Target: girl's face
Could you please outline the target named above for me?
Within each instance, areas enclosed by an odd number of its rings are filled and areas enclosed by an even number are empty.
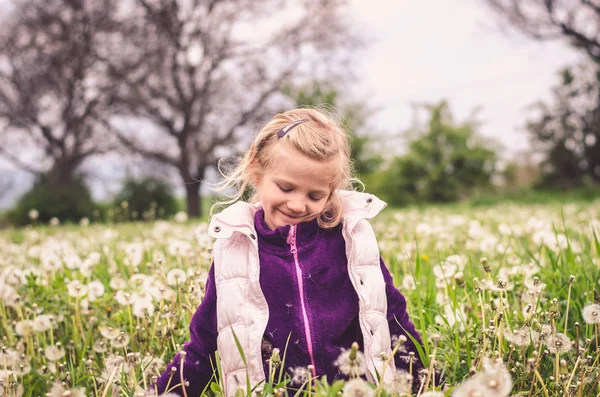
[[[274,158],[270,167],[262,171],[257,177],[255,182],[259,198],[265,213],[265,221],[271,230],[286,225],[291,225],[315,219],[325,207],[328,202],[331,192],[330,184],[333,180],[333,173],[335,169],[331,163],[318,162],[302,154],[288,145],[282,144],[273,149]]]

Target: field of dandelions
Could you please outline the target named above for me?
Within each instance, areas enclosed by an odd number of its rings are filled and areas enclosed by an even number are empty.
[[[426,343],[421,355],[427,369],[416,375],[421,395],[469,397],[536,396],[600,396],[600,355],[599,351],[600,299],[600,201],[563,205],[502,205],[477,209],[455,208],[394,211],[388,209],[372,223],[378,235],[381,253],[402,292],[407,296],[409,314]],[[24,229],[0,231],[0,396],[144,396],[188,337],[188,324],[202,297],[211,257],[206,223],[191,222],[182,212],[171,221],[124,224],[96,224],[83,220],[80,225],[36,225]],[[392,383],[375,386],[361,380],[361,355],[351,351],[338,359],[340,369],[356,376],[348,382],[308,381],[301,391],[286,389],[285,382],[298,371],[282,378],[270,378],[257,394],[281,396],[311,395],[388,396],[411,393],[406,373],[396,373]],[[435,385],[434,369],[445,377],[445,386]],[[284,366],[281,356],[272,359],[271,367]],[[219,384],[211,385],[210,392],[219,396]]]

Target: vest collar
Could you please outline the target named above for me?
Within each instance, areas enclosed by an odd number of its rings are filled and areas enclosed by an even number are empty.
[[[225,209],[220,213],[213,216],[209,224],[208,234],[214,238],[229,238],[235,232],[240,232],[247,235],[252,239],[256,241],[255,217],[258,210],[262,208],[260,203],[251,204],[243,201],[238,201]],[[342,190],[338,190],[337,193],[342,202],[342,222],[346,230],[352,230],[357,223],[363,219],[370,219],[374,217],[388,205],[386,203],[374,195],[361,192]]]

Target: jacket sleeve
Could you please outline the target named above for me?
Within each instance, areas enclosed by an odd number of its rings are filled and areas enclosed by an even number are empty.
[[[186,353],[185,361],[183,365],[183,378],[190,383],[186,388],[187,397],[195,397],[200,395],[202,391],[216,372],[215,355],[217,348],[217,342],[216,291],[214,271],[214,262],[210,269],[206,285],[204,298],[192,318],[190,325],[190,340],[183,345]],[[180,373],[181,356],[179,352],[158,379],[158,393],[162,394],[168,391],[183,396]]]
[[[407,310],[406,298],[394,285],[392,277],[382,258],[380,262],[382,272],[386,286],[387,307],[387,318],[390,330],[390,334],[392,339],[392,349],[393,349],[398,337],[403,336],[407,339],[403,346],[401,346],[394,358],[396,367],[398,369],[410,372],[413,377],[413,393],[417,393],[421,383],[420,377],[425,376],[422,371],[424,367],[415,344],[411,339],[409,335],[416,340],[418,344],[422,347],[423,343],[420,335],[409,318]],[[443,381],[439,373],[434,374],[436,381],[436,385],[440,385]],[[415,358],[412,364],[412,372],[408,370],[411,368],[409,356],[410,352],[414,353]]]

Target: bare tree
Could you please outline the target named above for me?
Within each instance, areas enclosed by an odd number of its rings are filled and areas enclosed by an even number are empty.
[[[546,40],[565,38],[574,46],[583,50],[596,62],[600,61],[600,2],[596,0],[483,0],[488,6],[498,14],[501,18],[519,31],[535,39]]]
[[[19,167],[37,175],[48,174],[57,183],[69,185],[80,166],[88,157],[106,152],[112,148],[110,135],[100,121],[108,115],[109,96],[104,93],[101,65],[96,54],[102,32],[112,32],[115,28],[111,14],[116,8],[116,0],[23,0],[15,3],[12,11],[5,16],[0,31],[0,155]]]
[[[115,99],[122,114],[150,120],[158,135],[151,138],[147,128],[132,131],[112,122],[111,127],[117,129],[120,140],[132,150],[176,168],[186,189],[188,213],[192,216],[200,216],[200,189],[207,170],[215,164],[219,150],[234,148],[253,125],[273,112],[281,89],[284,85],[299,81],[309,76],[331,76],[331,70],[346,71],[347,55],[359,42],[350,30],[343,14],[345,2],[340,0],[310,0],[302,1],[268,0],[136,0],[132,5],[130,21],[122,24],[123,40],[106,49],[106,59],[119,51],[129,55],[112,62],[111,75],[123,83]]]

